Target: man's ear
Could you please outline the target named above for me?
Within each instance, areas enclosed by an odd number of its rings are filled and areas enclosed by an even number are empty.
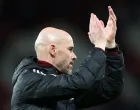
[[[50,44],[49,52],[52,57],[55,57],[56,53],[56,47],[53,43],[51,46]]]

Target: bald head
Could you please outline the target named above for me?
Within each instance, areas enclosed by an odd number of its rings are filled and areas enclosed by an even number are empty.
[[[37,52],[40,46],[55,44],[59,44],[64,40],[72,40],[71,36],[66,32],[62,30],[51,27],[46,27],[48,28],[44,28],[39,34],[39,35],[36,40],[35,45],[35,49]]]
[[[42,57],[46,57],[46,54],[48,54],[50,47],[51,46],[55,46],[55,47],[59,46],[59,45],[64,43],[65,42],[71,41],[72,39],[72,37],[66,32],[62,30],[56,28],[50,27],[46,27],[48,28],[44,28],[39,34],[35,42],[35,50],[38,58],[45,59]]]

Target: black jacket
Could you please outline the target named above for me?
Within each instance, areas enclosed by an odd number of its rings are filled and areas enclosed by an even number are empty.
[[[33,57],[30,57],[23,59],[16,69],[13,75],[12,83],[13,85],[13,92],[11,104],[12,106],[12,110],[75,110],[78,108],[83,108],[92,106],[104,103],[109,101],[114,98],[120,94],[123,86],[123,78],[122,71],[124,68],[124,64],[122,52],[118,51],[118,54],[114,55],[115,54],[104,54],[101,50],[97,48],[93,48],[80,66],[77,70],[76,72],[71,75],[68,75],[64,74],[58,75],[57,70],[55,67],[47,67],[41,66],[36,62],[38,62],[37,58]]]

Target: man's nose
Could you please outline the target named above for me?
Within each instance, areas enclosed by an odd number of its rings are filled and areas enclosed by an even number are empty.
[[[72,59],[74,60],[78,58],[77,57],[73,51]]]

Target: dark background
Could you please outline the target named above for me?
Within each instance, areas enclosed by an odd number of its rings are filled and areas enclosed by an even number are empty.
[[[78,58],[74,65],[73,72],[77,68],[93,45],[90,42],[87,35],[88,31],[90,14],[92,12],[98,16],[98,18],[103,20],[106,25],[108,17],[108,5],[111,5],[115,12],[117,17],[117,24],[118,28],[116,38],[117,43],[120,45],[120,49],[123,51],[125,60],[126,70],[124,74],[125,80],[124,84],[124,89],[120,97],[114,100],[109,103],[94,107],[85,110],[140,110],[140,48],[140,13],[139,15],[140,8],[140,4],[134,0],[114,0],[116,1],[110,0],[0,0],[0,110],[10,110],[10,108],[12,89],[11,81],[14,70],[20,61],[25,57],[31,55],[35,55],[34,46],[35,40],[39,33],[43,28],[51,26],[62,29],[70,33],[74,40],[75,46],[75,52]]]

